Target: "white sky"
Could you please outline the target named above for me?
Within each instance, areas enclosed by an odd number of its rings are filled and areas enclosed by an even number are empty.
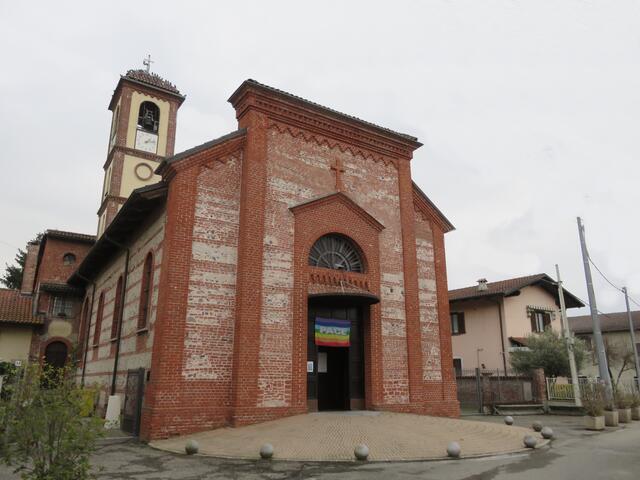
[[[16,250],[46,227],[94,233],[111,117],[106,107],[121,72],[140,67],[142,58],[151,52],[154,71],[175,83],[188,98],[179,112],[176,152],[229,132],[237,127],[233,110],[225,100],[244,79],[252,78],[336,109],[418,137],[425,145],[416,152],[412,167],[415,180],[458,229],[447,235],[447,256],[450,288],[466,286],[485,276],[490,281],[543,271],[555,277],[554,264],[559,262],[567,289],[587,299],[576,225],[578,214],[584,218],[591,255],[614,282],[626,285],[640,302],[640,228],[638,221],[640,166],[640,1],[480,1],[312,2],[291,1],[197,2],[22,2],[0,0],[0,266],[12,260]],[[606,312],[623,309],[623,299],[594,273],[599,309]]]

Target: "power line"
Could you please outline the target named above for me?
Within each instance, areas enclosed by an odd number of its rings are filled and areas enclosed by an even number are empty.
[[[592,257],[588,256],[588,259],[591,264],[602,277],[605,281],[615,289],[624,294],[624,290],[616,285],[611,281],[609,279],[599,268],[591,258]],[[630,301],[634,303],[636,306],[640,307],[640,303],[637,301],[627,293],[627,295]]]

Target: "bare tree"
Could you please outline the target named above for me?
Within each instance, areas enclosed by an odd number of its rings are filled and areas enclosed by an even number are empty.
[[[608,368],[614,390],[617,389],[621,377],[624,372],[635,368],[634,361],[634,354],[628,342],[614,342],[607,338],[604,339]],[[614,375],[614,371],[617,371],[617,375]]]

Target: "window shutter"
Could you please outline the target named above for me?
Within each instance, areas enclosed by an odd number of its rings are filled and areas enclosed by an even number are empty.
[[[466,331],[465,322],[464,312],[462,312],[458,314],[458,333],[462,334],[467,332]]]
[[[545,330],[551,323],[551,314],[547,312],[546,311],[543,315],[543,324]]]
[[[537,331],[536,324],[536,316],[535,312],[532,311],[530,316],[531,324],[531,330],[532,332],[536,332]]]

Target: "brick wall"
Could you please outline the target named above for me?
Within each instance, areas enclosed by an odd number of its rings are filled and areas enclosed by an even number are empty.
[[[31,294],[34,289],[34,284],[38,252],[40,247],[40,243],[28,243],[26,249],[27,257],[25,263],[22,280],[21,289],[21,293],[26,294]]]
[[[130,252],[129,265],[123,309],[123,320],[120,341],[120,348],[116,381],[116,394],[123,394],[128,369],[150,368],[152,347],[155,333],[155,322],[158,300],[158,288],[162,262],[164,230],[166,217],[164,211],[155,213],[141,229],[139,236],[130,242]],[[101,409],[106,406],[105,402],[110,392],[116,350],[115,339],[110,338],[114,319],[115,294],[118,279],[124,272],[126,254],[124,250],[117,254],[95,279],[95,292],[88,333],[87,361],[84,371],[84,380],[86,385],[96,387],[101,391]],[[153,256],[153,282],[147,330],[138,331],[138,321],[142,276],[145,259],[150,251]],[[93,343],[99,304],[99,297],[103,292],[105,296],[103,315],[98,344]],[[92,292],[88,287],[87,298],[90,302]]]
[[[420,316],[423,360],[423,380],[428,381],[441,381],[442,377],[440,355],[439,322],[437,306],[437,290],[435,274],[433,235],[431,226],[427,218],[419,212],[415,212],[416,230],[416,242],[418,265]]]

